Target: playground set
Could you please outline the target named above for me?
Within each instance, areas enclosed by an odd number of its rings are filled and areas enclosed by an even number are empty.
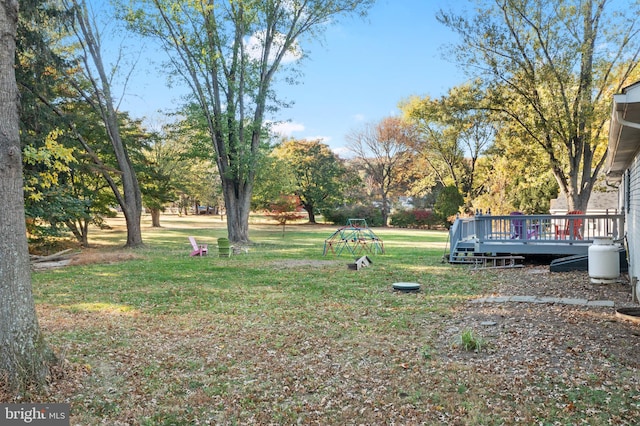
[[[365,219],[348,219],[347,225],[341,227],[325,240],[324,247],[324,256],[330,252],[339,256],[345,250],[356,258],[360,254],[368,253],[369,254],[384,254],[384,248],[383,241],[375,235],[375,233],[369,228]]]

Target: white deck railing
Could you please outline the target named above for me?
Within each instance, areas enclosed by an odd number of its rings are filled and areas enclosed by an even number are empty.
[[[473,242],[480,247],[484,244],[504,243],[537,245],[548,244],[559,245],[590,244],[595,237],[612,237],[614,241],[622,239],[625,233],[624,214],[580,215],[573,215],[507,215],[503,216],[483,215],[467,218],[457,218],[450,230],[450,237],[452,256],[458,242]],[[535,249],[525,250],[534,253]]]

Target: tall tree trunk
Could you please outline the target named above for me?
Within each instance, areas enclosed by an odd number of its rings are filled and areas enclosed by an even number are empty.
[[[120,202],[125,218],[127,230],[127,238],[126,247],[131,248],[136,248],[143,245],[141,230],[142,198],[139,183],[134,169],[120,134],[120,129],[116,112],[110,94],[110,87],[105,75],[101,71],[102,87],[106,95],[104,99],[106,113],[103,112],[103,116],[109,137],[115,153],[121,175],[123,193],[123,197],[116,197]],[[100,64],[98,69],[103,70],[101,59],[99,58],[94,61]]]
[[[586,213],[587,211],[588,203],[591,193],[591,189],[587,188],[582,190],[579,194],[573,193],[566,196],[567,203],[567,207],[568,211],[580,211]]]
[[[314,211],[313,205],[312,205],[305,208],[308,213],[309,223],[314,224],[316,224],[315,213],[315,209]]]
[[[567,211],[581,211],[586,214],[588,204],[592,190],[592,183],[590,182],[584,185],[582,191],[578,192],[564,179],[562,173],[554,169],[554,175],[560,188],[561,194],[565,196],[567,204]],[[595,175],[593,179],[595,180]]]
[[[314,204],[312,203],[301,202],[302,208],[307,212],[308,216],[309,223],[315,224],[316,223],[315,214]]]
[[[234,180],[223,179],[223,191],[225,202],[227,218],[227,222],[228,238],[232,244],[247,244],[250,242],[248,225],[250,210],[250,206],[251,190],[239,191],[235,190],[236,185]]]
[[[160,210],[156,208],[151,208],[153,209],[150,209],[152,221],[152,227],[161,227],[160,222]]]
[[[388,213],[389,201],[386,193],[383,190],[382,195],[382,207],[381,211],[382,219],[382,226],[386,227],[388,222]]]
[[[93,96],[84,95],[101,116],[104,122],[107,134],[113,148],[121,176],[123,195],[119,194],[119,189],[115,186],[112,180],[108,181],[124,214],[127,228],[127,238],[126,247],[133,248],[143,246],[141,231],[142,200],[139,183],[128,153],[121,136],[119,121],[111,92],[111,80],[105,69],[102,57],[99,34],[95,34],[85,0],[72,0],[72,4],[77,8],[76,15],[79,27],[78,38],[83,44],[85,51],[84,61],[87,75],[93,88]],[[97,78],[93,76],[91,71],[93,67],[98,74]]]
[[[141,230],[142,199],[138,181],[135,172],[128,159],[128,154],[125,162],[118,160],[122,174],[124,202],[120,204],[123,210],[125,218],[127,230],[127,238],[126,247],[131,248],[135,248],[143,246],[143,242]],[[123,146],[121,139],[118,145]],[[114,147],[117,145],[114,142]]]
[[[24,206],[22,162],[19,133],[18,94],[14,69],[16,27],[18,16],[18,2],[14,0],[4,0],[0,6],[0,90],[0,196],[3,200],[3,208],[0,217],[0,374],[12,388],[19,391],[25,384],[44,384],[48,373],[48,362],[51,354],[45,343],[38,324],[32,292]]]

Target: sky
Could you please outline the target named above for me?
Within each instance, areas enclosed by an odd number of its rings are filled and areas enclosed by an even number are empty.
[[[449,89],[466,81],[464,73],[443,56],[449,44],[457,42],[456,35],[434,18],[439,9],[448,10],[453,1],[433,0],[378,0],[366,17],[344,17],[329,27],[320,42],[302,43],[301,47],[309,56],[298,66],[302,73],[297,84],[293,86],[278,82],[275,87],[279,97],[293,104],[290,108],[281,109],[271,120],[281,122],[277,127],[281,134],[298,139],[320,139],[341,156],[348,157],[346,136],[363,128],[365,124],[377,122],[386,117],[399,114],[398,103],[412,95],[438,97],[446,94]],[[134,118],[146,118],[148,122],[160,120],[158,110],[172,110],[179,102],[179,97],[186,90],[179,87],[167,88],[163,77],[155,72],[143,74],[128,96],[123,99],[120,109],[129,111]]]

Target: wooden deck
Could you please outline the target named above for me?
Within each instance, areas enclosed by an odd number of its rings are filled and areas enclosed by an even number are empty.
[[[450,247],[449,260],[453,263],[462,261],[465,256],[532,255],[586,255],[595,237],[609,237],[619,241],[624,235],[624,214],[605,214],[603,215],[511,215],[503,216],[481,215],[469,218],[457,218],[450,230]]]

